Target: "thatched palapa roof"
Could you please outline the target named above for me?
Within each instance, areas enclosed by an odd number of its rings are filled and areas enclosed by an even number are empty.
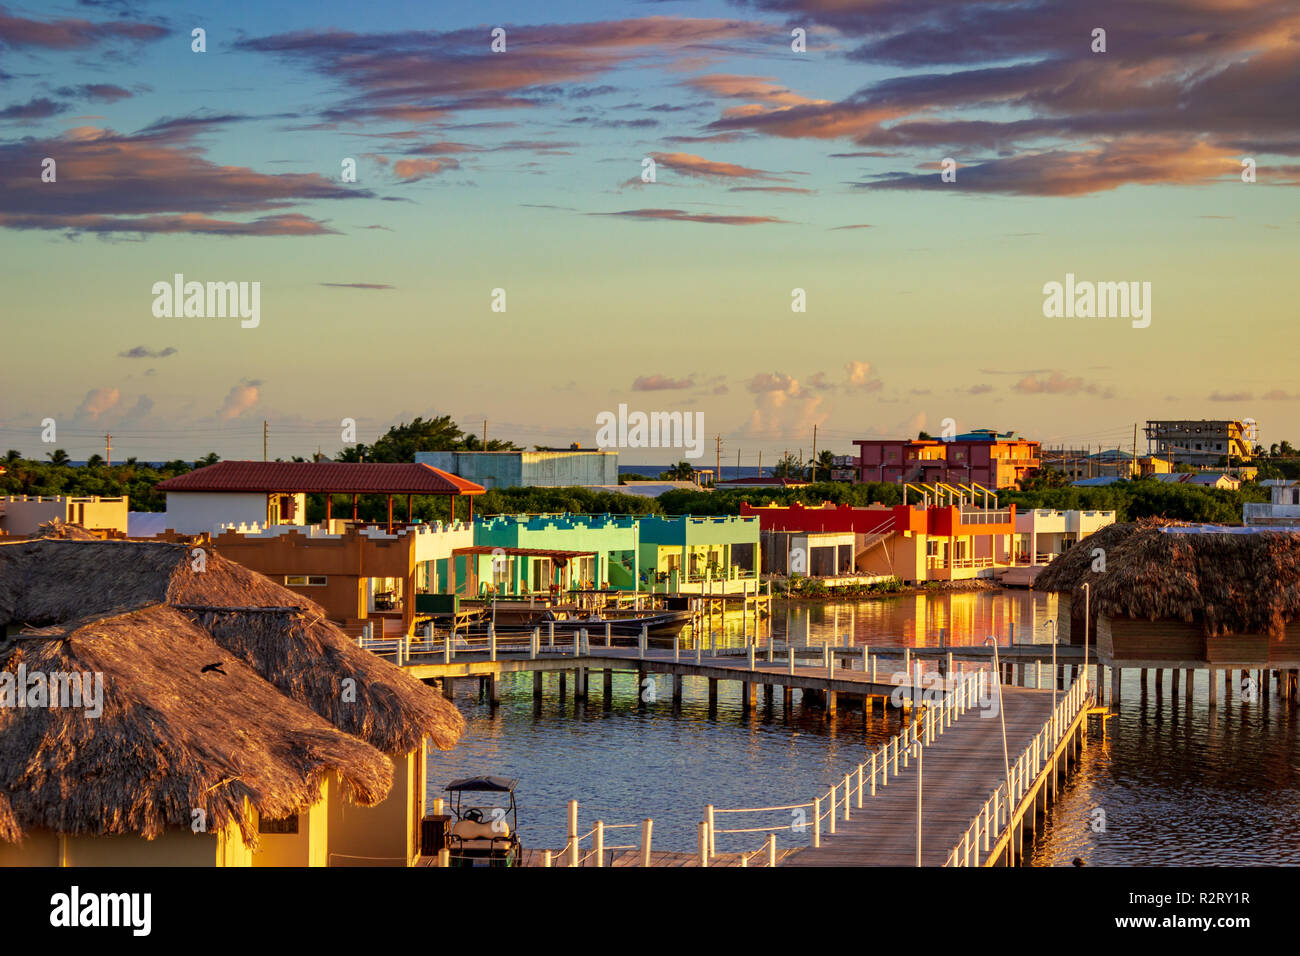
[[[244,798],[261,814],[276,818],[304,810],[318,800],[327,771],[338,771],[352,800],[368,806],[384,798],[392,784],[392,763],[384,754],[406,754],[428,737],[440,748],[453,747],[465,724],[454,706],[395,666],[357,647],[314,603],[206,549],[200,562],[189,544],[45,539],[0,544],[0,626],[9,636],[0,647],[0,671],[102,673],[103,714],[92,718],[82,708],[0,708],[0,839],[13,839],[32,826],[72,833],[136,833],[151,837],[169,826],[189,826],[194,809],[204,809],[210,831],[235,822],[250,842],[257,838]],[[225,674],[203,668],[219,661]]]
[[[1034,582],[1034,589],[1069,593],[1073,608],[1083,608],[1083,583],[1089,583],[1092,614],[1150,620],[1169,619],[1201,623],[1207,636],[1261,633],[1279,639],[1287,622],[1300,621],[1300,534],[1271,531],[1256,533],[1168,533],[1161,528],[1180,527],[1181,523],[1158,519],[1146,519],[1139,522],[1109,525],[1072,546],[1043,570]],[[1099,548],[1105,551],[1105,571],[1093,571],[1094,551]]]

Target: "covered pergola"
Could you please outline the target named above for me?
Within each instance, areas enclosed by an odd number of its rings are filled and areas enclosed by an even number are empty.
[[[387,499],[387,527],[391,533],[393,521],[393,497],[403,495],[407,497],[407,522],[412,520],[412,502],[415,495],[446,496],[449,500],[450,519],[454,522],[457,496],[468,498],[468,520],[473,521],[473,497],[486,491],[482,486],[426,464],[415,463],[277,462],[223,461],[158,483],[156,489],[166,492],[191,492],[280,495],[321,494],[325,495],[327,523],[332,519],[333,498],[338,495],[351,495],[352,520],[357,520],[357,502],[360,495],[384,495]]]
[[[582,557],[594,557],[598,552],[590,550],[573,550],[487,546],[483,545],[456,548],[452,552],[452,561],[448,562],[450,593],[455,594],[456,588],[455,557],[465,557],[494,556],[499,555],[509,557],[513,556],[547,558],[553,561],[556,566],[567,571],[569,575],[569,581],[558,584],[558,590],[567,590],[566,583],[571,583],[571,560]],[[477,573],[474,580],[466,583],[472,583],[474,591],[477,591]]]

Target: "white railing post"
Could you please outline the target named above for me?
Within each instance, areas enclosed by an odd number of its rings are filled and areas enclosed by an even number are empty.
[[[715,814],[713,805],[706,806],[706,821],[708,828],[708,854],[710,858],[716,855],[715,828]]]
[[[709,863],[708,845],[709,839],[708,825],[706,821],[701,821],[698,826],[698,858],[700,867],[708,867]]]
[[[787,644],[788,671],[791,676],[795,673],[795,651],[793,645]]]
[[[570,866],[574,867],[578,866],[579,855],[578,840],[578,802],[571,799],[568,803],[568,827]]]
[[[489,623],[488,627],[489,635],[489,641],[490,661],[495,662],[497,659],[497,639],[494,624]]]
[[[877,757],[874,751],[870,756],[871,773],[870,776],[870,794],[873,798],[876,794]]]
[[[641,830],[641,867],[650,867],[652,841],[653,819],[647,818],[642,821]]]
[[[851,773],[846,773],[843,784],[844,792],[844,821],[848,822],[850,818]]]
[[[548,644],[550,648],[554,649],[555,645],[555,621],[548,621]]]
[[[864,764],[859,764],[857,768],[857,776],[856,797],[857,809],[863,809],[863,790]]]
[[[832,784],[830,788],[829,797],[829,832],[832,836],[836,833],[837,797],[837,784]]]
[[[603,859],[604,853],[604,824],[602,820],[595,821],[594,836],[594,845],[595,867],[604,867]]]
[[[769,867],[776,867],[776,838],[775,834],[769,834],[767,841],[767,858]]]
[[[612,636],[611,623],[607,621],[605,624],[605,647],[612,647]]]
[[[813,827],[812,844],[813,848],[819,848],[821,843],[820,837],[821,833],[820,821],[821,819],[821,797],[815,797],[813,803]]]
[[[674,635],[673,644],[673,658],[675,663],[680,661],[680,633]]]
[[[648,643],[648,626],[643,624],[641,627],[638,643],[639,652],[638,657],[643,660],[646,656]]]
[[[450,663],[452,657],[453,633],[450,629],[444,637],[443,652],[443,658],[444,664]]]
[[[747,647],[748,659],[748,669],[753,672],[756,669],[755,658],[755,648],[753,643],[749,643]]]
[[[552,867],[552,850],[544,850],[542,854],[542,861],[541,866],[548,868]]]

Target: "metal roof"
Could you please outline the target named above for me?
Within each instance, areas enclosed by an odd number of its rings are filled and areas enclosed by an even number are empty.
[[[482,486],[426,464],[411,463],[276,462],[223,461],[158,483],[154,488],[166,492],[280,493],[476,495],[485,491]]]

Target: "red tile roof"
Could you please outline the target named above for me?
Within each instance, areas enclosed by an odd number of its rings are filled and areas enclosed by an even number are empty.
[[[223,461],[158,483],[155,489],[167,492],[288,493],[466,495],[476,495],[485,492],[482,486],[426,464],[412,463],[270,462],[245,461]]]

